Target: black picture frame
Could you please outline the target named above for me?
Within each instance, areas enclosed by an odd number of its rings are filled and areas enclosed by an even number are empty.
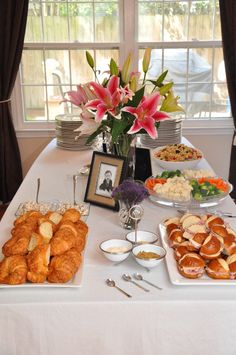
[[[85,193],[84,201],[99,206],[118,211],[119,207],[117,202],[111,197],[112,190],[115,188],[123,181],[127,167],[127,162],[125,157],[120,157],[115,155],[98,152],[93,152],[93,153],[89,175]]]

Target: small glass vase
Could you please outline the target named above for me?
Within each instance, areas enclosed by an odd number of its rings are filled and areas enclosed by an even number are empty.
[[[129,214],[130,208],[133,206],[127,206],[124,202],[119,200],[119,222],[122,227],[123,228],[129,230],[135,229],[135,221],[134,219],[130,217],[130,212]],[[141,219],[141,218],[137,220],[137,223],[139,223]]]

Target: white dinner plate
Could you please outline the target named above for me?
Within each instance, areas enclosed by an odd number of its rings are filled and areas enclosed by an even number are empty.
[[[179,273],[177,268],[176,261],[174,257],[173,249],[169,246],[167,238],[166,228],[162,222],[159,226],[160,234],[162,243],[167,252],[165,260],[167,267],[168,272],[171,283],[178,286],[196,286],[200,285],[205,286],[209,286],[213,285],[220,286],[236,286],[236,280],[223,280],[210,279],[205,272],[204,274],[201,278],[197,279],[190,279],[186,278]]]

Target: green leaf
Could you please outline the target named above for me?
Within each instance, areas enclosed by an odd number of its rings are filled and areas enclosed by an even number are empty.
[[[141,87],[138,91],[136,91],[134,96],[133,96],[132,100],[130,100],[128,101],[126,106],[137,107],[144,95],[145,86]]]
[[[173,82],[169,82],[171,83],[168,83],[159,88],[159,91],[162,96],[163,96],[168,93],[171,88],[172,88],[173,84]]]
[[[98,127],[97,130],[92,133],[88,138],[86,142],[86,145],[90,144],[99,134],[103,132],[103,130],[104,130],[102,125]]]
[[[90,53],[87,51],[86,52],[86,58],[89,65],[93,70],[94,68],[94,60]]]
[[[156,81],[157,86],[161,86],[161,85],[166,77],[168,73],[168,70],[165,71],[160,75]]]
[[[128,113],[124,113],[123,111],[122,116],[122,118],[120,119],[114,119],[111,133],[113,142],[115,142],[119,136],[120,134],[125,133],[127,132],[132,124],[133,120],[129,115]]]
[[[110,64],[110,74],[113,75],[118,76],[119,72],[118,66],[117,65],[114,59],[112,58],[111,57]]]
[[[166,77],[166,76],[168,72],[168,70],[164,71],[156,80],[147,80],[150,82],[155,86],[161,87],[163,86],[163,82]]]

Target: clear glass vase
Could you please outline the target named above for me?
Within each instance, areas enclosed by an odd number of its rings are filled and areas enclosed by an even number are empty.
[[[133,206],[127,206],[123,201],[119,201],[119,222],[122,227],[123,228],[129,230],[135,229],[135,220],[130,217],[130,212],[129,214],[130,208]],[[139,223],[141,219],[141,218],[137,220],[137,223]]]

